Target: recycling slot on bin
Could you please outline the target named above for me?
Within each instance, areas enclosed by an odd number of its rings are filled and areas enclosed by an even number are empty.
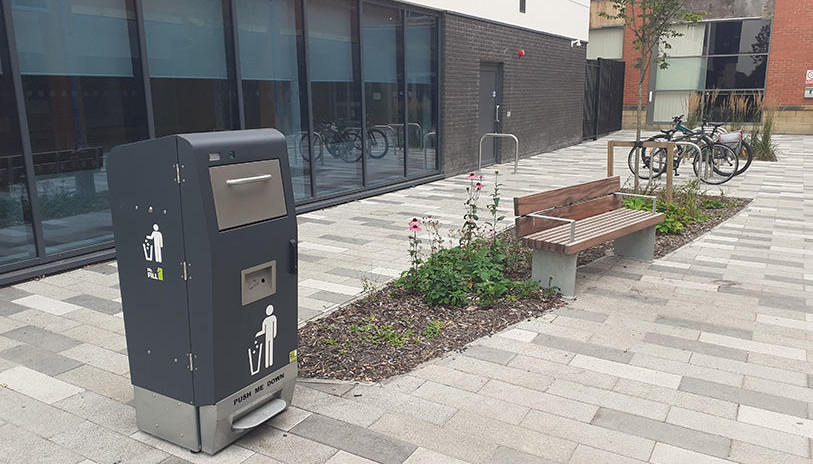
[[[297,228],[285,137],[274,129],[175,135],[116,147],[110,154],[107,166],[123,311],[138,428],[188,449],[212,454],[285,409],[292,401],[297,370]]]

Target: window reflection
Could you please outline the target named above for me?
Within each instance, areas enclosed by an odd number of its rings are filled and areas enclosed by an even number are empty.
[[[236,97],[228,70],[224,31],[223,6],[220,0],[143,0],[145,35],[151,85],[156,136],[178,133],[234,129],[238,127],[236,113]]]
[[[310,165],[306,142],[303,153],[303,138],[307,143],[307,106],[306,84],[303,73],[299,72],[298,62],[304,62],[304,47],[299,2],[295,0],[238,0],[236,5],[239,36],[240,59],[246,128],[274,127],[286,135],[295,199],[310,197]]]
[[[432,16],[418,14],[409,12],[407,16],[405,51],[407,70],[407,106],[409,126],[407,171],[410,176],[423,174],[437,170],[437,149],[438,91],[437,36],[438,32],[437,19]]]
[[[367,129],[365,133],[368,185],[380,183],[404,177],[404,121],[403,100],[403,42],[402,35],[403,23],[400,9],[364,4],[362,22],[366,116]],[[411,125],[407,130],[415,130]]]
[[[112,227],[108,203],[107,182],[104,167],[106,154],[113,146],[147,138],[146,115],[133,4],[128,0],[112,0],[103,4],[93,0],[40,0],[35,6],[19,3],[11,5],[32,147],[39,205],[42,213],[45,248],[48,254],[112,240]]]
[[[36,253],[33,234],[29,195],[26,182],[27,178],[25,171],[16,102],[10,71],[8,49],[6,41],[6,34],[1,11],[0,12],[0,266],[33,257]]]
[[[317,195],[325,195],[362,187],[362,154],[360,81],[357,12],[356,2],[352,0],[309,0],[307,17],[308,29],[309,61],[313,127],[315,132],[311,138],[312,153],[303,147],[313,166]],[[303,139],[303,145],[307,145],[308,139]]]
[[[767,60],[767,55],[744,55],[732,57],[709,57],[706,81],[706,89],[749,89],[763,88],[765,83]]]

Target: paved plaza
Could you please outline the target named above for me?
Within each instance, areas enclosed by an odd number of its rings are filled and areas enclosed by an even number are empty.
[[[466,351],[445,356],[382,384],[301,381],[295,391],[294,406],[215,456],[196,455],[137,431],[115,263],[106,263],[0,289],[0,463],[242,463],[339,464],[550,463],[593,464],[608,463],[702,464],[811,463],[813,428],[813,228],[805,224],[813,219],[813,136],[778,136],[781,159],[778,163],[755,162],[746,175],[727,184],[725,193],[755,199],[744,211],[700,239],[649,265],[608,257],[579,269],[575,302],[537,319],[520,323],[496,335],[475,341]],[[299,318],[301,324],[356,297],[370,281],[382,285],[408,266],[407,221],[430,213],[448,228],[461,223],[466,178],[460,176],[299,216],[300,255]],[[605,138],[521,160],[518,174],[512,174],[509,163],[499,166],[506,208],[511,197],[599,178],[607,174]],[[627,176],[625,150],[616,154],[616,173]],[[487,192],[493,183],[493,167],[484,170]],[[688,165],[677,181],[690,178]],[[630,133],[617,133],[611,138],[628,138]]]

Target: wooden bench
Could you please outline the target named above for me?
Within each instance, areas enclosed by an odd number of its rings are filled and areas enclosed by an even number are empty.
[[[655,226],[664,221],[664,215],[656,212],[656,198],[649,196],[620,193],[620,178],[617,176],[521,197],[514,199],[517,236],[522,238],[523,243],[534,250],[532,265],[532,278],[540,282],[543,287],[557,286],[565,297],[572,298],[575,294],[577,255],[584,250],[613,240],[616,255],[643,261],[652,261],[654,257]],[[639,196],[653,199],[652,211],[626,209],[623,205],[623,196]]]

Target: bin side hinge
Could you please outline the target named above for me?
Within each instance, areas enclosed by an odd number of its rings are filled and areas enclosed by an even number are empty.
[[[187,263],[188,262],[184,261],[182,263],[183,274],[183,278],[184,280],[188,280],[188,269]]]
[[[175,171],[175,182],[179,184],[181,183],[180,164],[176,162],[173,166]]]
[[[194,372],[195,369],[194,362],[195,355],[191,352],[187,354],[188,358],[188,365],[190,372]]]

